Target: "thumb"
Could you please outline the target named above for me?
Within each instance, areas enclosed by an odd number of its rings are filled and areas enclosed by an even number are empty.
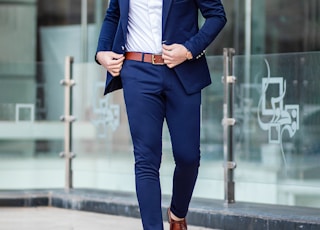
[[[173,45],[169,45],[163,44],[163,48],[164,50],[168,50],[169,51],[173,49]]]

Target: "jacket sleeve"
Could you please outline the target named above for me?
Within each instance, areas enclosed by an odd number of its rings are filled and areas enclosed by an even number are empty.
[[[217,36],[225,25],[227,21],[224,8],[220,0],[195,0],[200,10],[202,15],[206,19],[203,25],[198,32],[198,33],[193,36],[187,41],[185,42],[184,46],[192,53],[194,57],[200,54],[203,54],[204,51]]]
[[[101,28],[96,52],[103,51],[108,51],[112,50],[113,43],[114,39],[117,29],[119,23],[120,13],[118,0],[111,0],[108,8],[105,15]]]

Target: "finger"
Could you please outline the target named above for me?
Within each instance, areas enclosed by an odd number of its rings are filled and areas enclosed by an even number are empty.
[[[173,57],[172,52],[164,52],[162,56],[163,59],[169,61],[173,61]]]
[[[110,72],[113,77],[116,77],[120,75],[120,71],[117,71],[114,70],[110,71]]]
[[[162,46],[163,50],[169,50],[170,45],[163,44]]]
[[[173,62],[169,61],[165,61],[165,64],[170,68],[172,68],[176,66],[177,65]]]
[[[173,50],[175,48],[175,44],[169,45],[163,44],[163,49],[169,51]]]
[[[116,76],[120,75],[120,72],[122,68],[123,64],[123,62],[122,62],[115,64],[114,62],[112,65],[108,65],[107,71],[108,70],[111,74],[112,76]]]
[[[110,60],[109,64],[110,68],[115,68],[120,65],[122,65],[123,61],[119,60]]]
[[[109,69],[114,72],[120,72],[120,71],[122,68],[122,64],[118,64],[118,65],[109,66]]]
[[[124,59],[124,57],[119,59],[114,59],[110,60],[108,64],[109,68],[120,68],[118,67],[122,66]]]
[[[168,64],[166,65],[170,68],[172,68],[176,65],[172,64]]]
[[[165,58],[169,56],[170,54],[171,53],[167,50],[163,49],[162,54],[163,58]]]
[[[171,61],[171,63],[174,59],[172,55],[165,55],[163,58],[164,60]]]
[[[123,62],[124,60],[124,56],[123,56],[119,58],[115,58],[111,59],[110,63],[114,64],[118,64]]]
[[[119,54],[112,52],[111,57],[114,59],[120,59],[124,58],[124,55],[123,54]]]
[[[120,72],[122,68],[122,63],[113,67],[113,70],[117,72]]]
[[[167,59],[164,59],[164,63],[167,65],[171,64],[169,63],[171,62]]]

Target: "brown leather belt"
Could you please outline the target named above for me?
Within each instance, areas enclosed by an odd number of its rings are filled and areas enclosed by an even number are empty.
[[[161,54],[153,54],[137,52],[126,52],[125,55],[125,59],[128,60],[132,60],[137,61],[150,63],[156,65],[163,65],[165,64]]]

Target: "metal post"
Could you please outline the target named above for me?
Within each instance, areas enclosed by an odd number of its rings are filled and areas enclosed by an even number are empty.
[[[81,61],[83,62],[87,62],[88,60],[88,4],[87,0],[81,0],[81,52]]]
[[[245,58],[245,63],[244,84],[247,85],[250,83],[250,79],[251,61],[250,62],[251,57],[252,35],[252,0],[245,0],[245,54],[244,52]],[[246,89],[244,93],[244,103],[245,101],[244,110],[244,119],[243,123],[244,131],[244,153],[245,158],[249,158],[248,157],[250,142],[249,134],[247,130],[250,130],[250,126],[249,128],[250,123],[249,119],[250,117],[248,113],[249,113],[250,106],[248,104],[248,100],[250,97],[250,90]]]
[[[100,29],[102,24],[103,17],[103,13],[102,13],[104,9],[103,7],[103,3],[102,0],[96,0],[95,3],[95,40],[99,40],[98,39],[100,33]]]
[[[233,117],[234,90],[234,85],[236,81],[236,77],[233,74],[233,57],[236,51],[232,48],[224,48],[224,75],[223,79],[224,87],[224,96],[223,115],[223,119],[222,123],[224,127],[224,177],[225,203],[227,204],[235,202],[235,185],[233,179],[233,172],[236,167],[236,163],[233,160],[233,127],[236,121]]]
[[[72,116],[72,86],[76,85],[72,77],[72,70],[73,58],[68,55],[65,59],[65,79],[60,81],[60,84],[65,87],[64,108],[64,115],[60,117],[60,120],[63,121],[65,126],[64,131],[65,131],[64,136],[64,152],[60,152],[60,156],[65,158],[65,189],[68,190],[73,187],[72,178],[72,158],[76,157],[72,152],[72,122],[75,121],[75,117]]]

